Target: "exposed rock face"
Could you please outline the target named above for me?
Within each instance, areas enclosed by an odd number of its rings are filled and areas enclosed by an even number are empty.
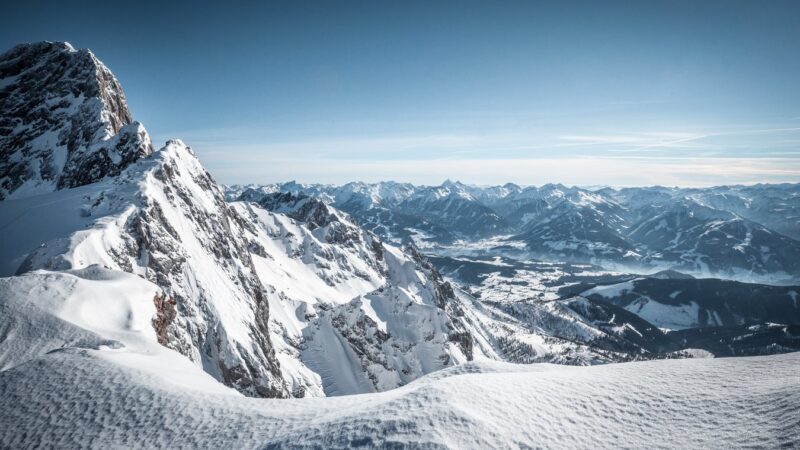
[[[153,327],[157,335],[159,344],[166,346],[168,345],[169,341],[168,329],[173,322],[176,316],[176,301],[161,294],[157,294],[154,298],[153,302],[156,309],[156,316],[152,320]]]
[[[296,220],[304,222],[311,230],[325,226],[344,217],[342,213],[330,207],[323,202],[306,195],[300,194],[284,193],[262,194],[257,191],[251,190],[247,190],[240,196],[240,200],[245,201],[255,201],[262,207],[272,212],[284,214]]]
[[[248,250],[248,242],[243,238],[245,221],[225,203],[221,191],[190,150],[181,141],[169,141],[161,152],[162,160],[152,174],[152,187],[139,217],[131,221],[131,233],[138,243],[135,255],[140,262],[147,261],[147,278],[161,286],[177,299],[179,317],[169,328],[168,346],[185,354],[219,376],[225,383],[248,395],[267,397],[284,397],[288,395],[282,381],[268,333],[269,307]]]
[[[42,42],[18,45],[0,56],[0,199],[21,197],[89,184],[109,175],[115,175],[133,162],[151,153],[153,149],[146,132],[140,123],[132,121],[121,86],[111,72],[88,50],[76,50],[66,43]]]

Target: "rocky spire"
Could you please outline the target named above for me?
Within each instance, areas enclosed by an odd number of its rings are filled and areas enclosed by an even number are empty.
[[[0,56],[0,199],[22,197],[89,184],[109,175],[117,174],[131,163],[153,152],[150,140],[143,126],[132,120],[121,86],[111,72],[88,50],[77,50],[67,43],[40,42],[18,45]]]

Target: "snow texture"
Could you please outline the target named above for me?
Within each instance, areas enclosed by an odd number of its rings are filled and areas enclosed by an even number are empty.
[[[381,393],[323,399],[275,400],[242,398],[228,393],[213,393],[193,387],[178,388],[158,374],[120,364],[103,356],[104,350],[67,350],[54,352],[0,373],[0,445],[9,448],[52,446],[58,447],[281,448],[520,448],[790,448],[800,443],[800,424],[796,413],[800,400],[800,380],[796,372],[800,354],[745,358],[668,360],[587,367],[556,366],[544,364],[522,366],[500,363],[472,363],[437,372],[396,390]],[[53,391],[53,385],[69,387]]]

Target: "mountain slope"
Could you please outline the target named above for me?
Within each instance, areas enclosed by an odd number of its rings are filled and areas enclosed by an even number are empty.
[[[20,200],[0,202],[0,217],[19,216],[4,231],[15,238],[12,249],[2,248],[4,261],[17,261],[28,252],[17,272],[22,273],[37,269],[61,270],[78,269],[94,264],[137,274],[159,286],[165,295],[157,300],[161,320],[159,334],[161,343],[184,354],[220,380],[252,395],[285,396],[287,392],[280,377],[266,330],[268,306],[242,235],[242,220],[225,203],[219,190],[187,146],[179,141],[170,141],[164,148],[130,166],[120,174],[93,184]],[[58,203],[58,215],[49,207]],[[27,222],[41,225],[34,228],[26,227]]]
[[[603,215],[595,209],[587,206],[578,206],[570,202],[561,202],[547,211],[545,215],[527,226],[526,230],[516,237],[524,241],[533,254],[542,257],[552,257],[561,258],[571,261],[585,261],[592,262],[636,260],[639,255],[635,247],[614,229]]]
[[[232,203],[233,208],[255,225],[248,234],[257,272],[265,287],[273,315],[270,325],[285,378],[293,383],[292,392],[313,395],[338,395],[385,390],[399,386],[427,373],[469,359],[471,346],[461,348],[452,341],[458,335],[458,325],[447,314],[447,294],[450,288],[423,257],[410,248],[404,251],[383,243],[374,235],[357,227],[349,217],[324,203],[306,196],[287,193],[241,195],[240,199],[258,199],[257,203],[241,201]]]
[[[377,237],[359,228],[344,214],[319,201],[289,194],[259,196],[259,204],[242,202],[227,205],[224,195],[189,147],[178,140],[171,140],[161,149],[152,153],[145,130],[132,122],[121,89],[113,76],[88,50],[76,51],[67,44],[40,43],[17,47],[3,56],[5,99],[11,106],[4,124],[36,119],[34,133],[24,125],[13,133],[15,167],[40,168],[48,160],[47,176],[20,169],[24,177],[9,181],[11,197],[0,202],[0,227],[6,238],[0,243],[1,275],[19,274],[24,279],[39,269],[65,275],[93,267],[130,273],[150,282],[154,291],[136,301],[152,304],[152,334],[158,343],[181,353],[214,378],[246,395],[267,397],[314,396],[369,392],[397,387],[427,373],[471,358],[468,333],[448,316],[445,294],[453,292],[424,258],[382,244]],[[120,142],[127,124],[134,127],[147,150],[115,155],[107,144]],[[344,366],[326,350],[313,348],[337,338],[352,364]],[[84,140],[62,144],[37,137],[77,133]],[[61,277],[41,277],[42,289],[59,290]],[[0,345],[2,351],[16,345],[9,336]],[[100,323],[106,306],[95,299]],[[60,156],[68,155],[63,167],[52,165]],[[369,381],[355,385],[342,381],[357,378]],[[91,172],[74,171],[86,164],[92,167]],[[54,98],[60,106],[47,109]],[[63,97],[74,102],[62,105]]]

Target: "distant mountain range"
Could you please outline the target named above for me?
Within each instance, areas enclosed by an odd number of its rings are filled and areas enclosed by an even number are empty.
[[[250,199],[277,191],[312,196],[348,213],[362,226],[388,241],[398,243],[412,242],[433,252],[460,242],[493,238],[497,247],[514,242],[524,244],[524,256],[541,259],[593,264],[645,272],[673,269],[704,276],[715,276],[749,281],[796,282],[800,276],[800,184],[725,186],[709,188],[677,188],[657,187],[587,189],[554,184],[537,187],[523,187],[513,184],[484,187],[448,181],[439,186],[417,186],[403,183],[385,182],[371,184],[355,182],[339,186],[290,183],[225,187],[226,198],[230,200],[244,196]]]

